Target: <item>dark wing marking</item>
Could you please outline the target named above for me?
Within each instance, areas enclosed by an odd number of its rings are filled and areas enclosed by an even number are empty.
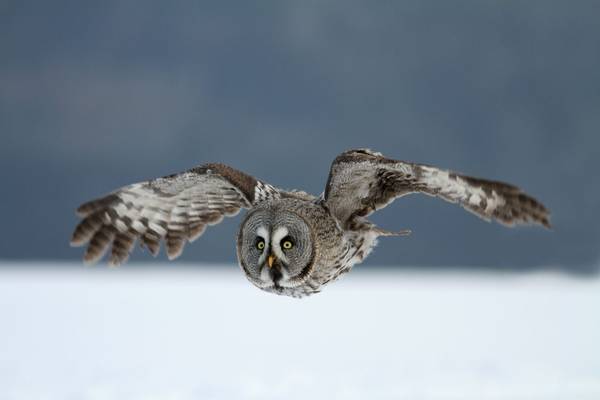
[[[224,216],[234,216],[239,210],[282,195],[279,190],[242,172],[222,164],[207,164],[178,174],[126,186],[102,198],[85,203],[78,208],[77,213],[82,219],[74,231],[71,241],[72,246],[82,246],[89,243],[84,256],[85,261],[91,263],[98,261],[112,244],[110,263],[115,265],[125,262],[137,239],[154,255],[158,255],[161,239],[165,241],[168,258],[173,259],[180,255],[186,242],[195,240],[203,233],[207,225],[220,223]]]
[[[421,193],[438,197],[453,203],[457,203],[467,210],[488,221],[493,219],[508,226],[521,223],[532,223],[550,227],[549,212],[540,202],[510,184],[470,177],[429,166],[389,159],[380,154],[364,149],[347,151],[338,156],[332,164],[324,196],[325,204],[330,210],[344,225],[356,217],[362,217],[384,207],[395,199],[410,193]]]

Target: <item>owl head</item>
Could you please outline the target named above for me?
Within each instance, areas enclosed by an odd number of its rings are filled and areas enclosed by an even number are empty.
[[[305,218],[293,210],[281,205],[274,205],[257,208],[248,213],[240,226],[237,243],[237,252],[240,265],[250,281],[259,288],[269,291],[280,292],[288,292],[300,286],[309,278],[313,271],[316,250],[314,246],[314,240],[310,227]]]

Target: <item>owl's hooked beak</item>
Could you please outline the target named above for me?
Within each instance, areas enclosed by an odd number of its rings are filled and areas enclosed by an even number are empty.
[[[270,254],[267,259],[267,264],[269,268],[272,268],[274,262],[276,258],[274,255]]]

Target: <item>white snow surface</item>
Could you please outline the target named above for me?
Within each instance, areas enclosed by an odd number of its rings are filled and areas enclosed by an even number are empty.
[[[0,270],[0,399],[134,400],[225,399],[447,399],[600,400],[600,279],[580,279],[552,273],[512,274],[401,271],[387,272],[361,266],[317,295],[299,300],[264,293],[250,285],[235,265],[191,268],[125,266],[118,269],[74,267],[61,269],[56,265],[25,266],[18,263]]]

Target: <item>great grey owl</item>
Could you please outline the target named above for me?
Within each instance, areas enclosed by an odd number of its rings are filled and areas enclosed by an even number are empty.
[[[548,210],[538,201],[509,184],[466,176],[431,166],[389,159],[378,153],[365,149],[343,152],[333,161],[324,193],[318,197],[299,191],[281,190],[224,164],[206,164],[181,173],[123,187],[102,198],[85,203],[76,212],[83,219],[76,228],[70,241],[73,246],[88,244],[83,260],[92,263],[98,261],[111,245],[110,263],[116,265],[125,262],[137,239],[154,255],[158,254],[161,240],[165,242],[168,259],[179,257],[186,241],[193,241],[203,233],[207,225],[217,224],[226,216],[236,215],[242,207],[249,209],[240,226],[237,241],[237,255],[241,268],[250,282],[263,290],[282,295],[301,297],[319,292],[324,285],[334,280],[360,262],[371,252],[379,236],[404,235],[408,231],[392,232],[380,229],[365,218],[373,212],[384,207],[397,198],[412,193],[422,193],[461,205],[465,209],[486,220],[494,219],[503,224],[532,223],[550,227]]]

